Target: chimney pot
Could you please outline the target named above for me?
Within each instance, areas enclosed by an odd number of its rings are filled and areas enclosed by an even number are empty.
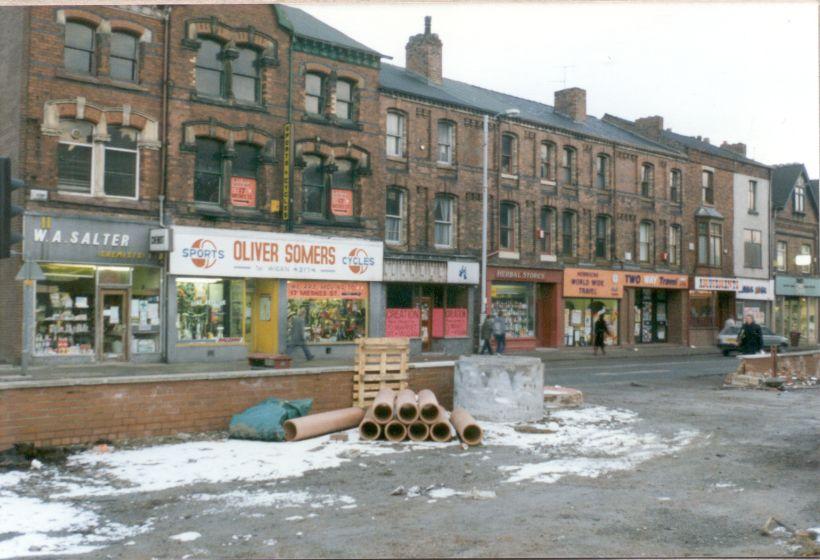
[[[442,84],[442,43],[437,34],[431,33],[431,16],[425,16],[424,23],[424,33],[411,36],[406,46],[406,69],[425,78],[431,83]]]
[[[648,137],[656,140],[660,139],[661,134],[664,129],[664,122],[662,116],[655,115],[642,118],[636,119],[635,124],[639,131]]]
[[[574,87],[567,89],[556,91],[554,97],[554,108],[556,112],[572,118],[575,122],[583,122],[586,117],[586,91],[581,88]]]
[[[743,143],[737,143],[731,144],[725,141],[720,145],[720,147],[728,150],[745,157],[747,152],[747,146]]]
[[[425,16],[424,20],[425,24],[425,35],[430,35],[431,33],[431,16]]]

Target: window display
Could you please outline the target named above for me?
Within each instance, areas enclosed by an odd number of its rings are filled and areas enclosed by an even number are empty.
[[[179,342],[241,342],[245,334],[245,279],[193,278],[181,278],[176,280],[177,300],[176,324]]]
[[[60,265],[43,264],[42,269],[47,279],[37,282],[36,309],[36,321],[34,347],[34,355],[40,356],[63,355],[94,355],[95,279],[95,268],[88,266]]]
[[[289,319],[302,310],[306,311],[305,326],[305,338],[308,343],[320,344],[344,342],[352,342],[358,338],[367,336],[367,310],[368,284],[363,282],[290,281],[288,285],[288,315]]]
[[[161,323],[160,302],[160,270],[151,268],[135,268],[132,277],[132,289],[130,306],[131,344],[131,352],[135,354],[160,352],[160,327]]]
[[[534,308],[533,303],[534,285],[530,283],[518,283],[516,284],[492,284],[491,289],[491,311],[494,316],[503,315],[507,328],[507,337],[515,338],[528,337],[534,337]]]
[[[635,294],[635,303],[633,316],[634,324],[633,335],[636,343],[666,342],[668,337],[667,320],[667,294],[665,290],[636,289]]]
[[[712,292],[702,292],[690,291],[689,304],[690,302],[690,327],[703,327],[707,328],[714,327],[716,323],[714,299]]]
[[[565,299],[564,316],[564,342],[566,346],[590,346],[592,341],[592,328],[601,313],[605,313],[611,336],[605,338],[605,345],[612,345],[617,344],[619,339],[618,327],[619,311],[619,301],[614,299],[598,299],[573,298]]]

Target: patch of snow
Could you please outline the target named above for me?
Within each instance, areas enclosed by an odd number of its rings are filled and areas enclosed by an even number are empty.
[[[459,491],[449,488],[443,487],[431,490],[426,494],[434,500],[427,502],[432,503],[439,499],[445,499],[456,496],[474,499],[492,499],[496,497],[495,491],[486,491],[478,490],[474,488],[469,491]]]
[[[305,491],[293,491],[275,492],[238,490],[221,494],[196,494],[189,497],[191,500],[211,502],[215,501],[223,502],[222,507],[228,507],[238,509],[265,508],[284,508],[303,507],[322,508],[340,505],[345,506],[355,505],[355,499],[346,495],[333,495],[325,494],[315,495]],[[221,508],[208,509],[204,513],[214,513],[219,512]]]
[[[193,531],[189,531],[174,535],[169,537],[171,540],[175,540],[181,542],[189,542],[194,541],[198,539],[202,536],[200,533]]]
[[[293,515],[295,516],[290,516],[285,518],[286,521],[292,521],[303,520],[304,518],[303,516],[299,515]]]

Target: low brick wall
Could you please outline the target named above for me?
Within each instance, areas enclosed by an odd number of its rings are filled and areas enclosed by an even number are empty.
[[[731,386],[753,387],[760,386],[766,378],[775,377],[782,377],[790,384],[814,385],[816,379],[820,378],[820,351],[810,351],[806,352],[792,352],[776,355],[776,370],[775,372],[775,361],[770,354],[740,356],[737,370],[727,375],[725,384]]]
[[[73,379],[53,381],[21,381],[0,384],[0,451],[17,443],[32,443],[38,446],[92,443],[99,439],[117,440],[178,433],[227,429],[231,416],[269,397],[288,399],[314,398],[313,413],[352,406],[353,372],[350,368],[306,368],[297,370],[262,370],[201,374],[184,374],[96,379]],[[409,371],[409,386],[416,391],[425,388],[433,390],[444,407],[453,407],[453,362],[411,364]]]

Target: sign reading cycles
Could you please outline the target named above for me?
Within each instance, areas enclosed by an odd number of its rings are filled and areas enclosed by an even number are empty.
[[[236,230],[221,230],[185,227],[173,227],[173,251],[170,257],[170,273],[178,275],[270,278],[381,281],[383,276],[383,245],[379,242],[362,240]]]

